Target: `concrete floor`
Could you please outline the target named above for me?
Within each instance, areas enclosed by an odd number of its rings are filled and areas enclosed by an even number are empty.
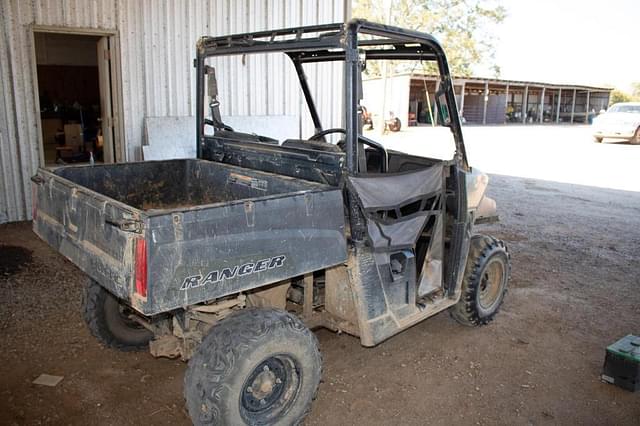
[[[470,164],[488,173],[530,178],[598,187],[634,191],[640,191],[640,147],[607,139],[600,144],[594,142],[591,133],[591,127],[586,125],[509,125],[505,126],[463,126],[463,132]],[[410,127],[398,133],[392,133],[382,136],[375,130],[367,133],[368,137],[381,141],[389,148],[435,158],[451,158],[453,154],[453,141],[448,128]]]

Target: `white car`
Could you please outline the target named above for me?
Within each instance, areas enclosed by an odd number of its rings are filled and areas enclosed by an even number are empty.
[[[624,103],[617,103],[613,105],[604,113],[596,117],[593,121],[593,133],[595,141],[599,143],[605,138],[625,140],[633,144],[640,144],[640,102],[628,102]]]

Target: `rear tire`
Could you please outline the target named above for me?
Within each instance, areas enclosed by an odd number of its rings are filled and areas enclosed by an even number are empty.
[[[83,317],[92,335],[106,346],[123,351],[137,351],[147,349],[149,342],[153,337],[152,333],[141,325],[127,317],[131,309],[120,303],[118,299],[90,278],[84,290],[82,306]]]
[[[309,411],[321,378],[321,357],[315,335],[296,317],[284,311],[271,309],[245,309],[224,319],[210,330],[189,362],[185,378],[185,397],[189,414],[195,425],[298,424]]]
[[[510,277],[510,257],[507,247],[502,241],[489,236],[477,235],[472,237],[462,285],[462,295],[457,304],[450,308],[450,315],[463,325],[472,326],[478,326],[488,324],[496,315],[504,299],[507,289],[508,281]]]
[[[640,143],[640,127],[638,127],[635,132],[634,135],[630,141],[630,144],[635,145],[639,145]]]

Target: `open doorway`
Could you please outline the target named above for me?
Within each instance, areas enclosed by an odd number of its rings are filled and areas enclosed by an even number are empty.
[[[41,163],[48,167],[57,164],[101,162],[110,163],[116,161],[115,137],[113,125],[113,108],[110,44],[110,36],[35,31],[34,36],[37,71],[37,94],[39,101],[42,138]]]

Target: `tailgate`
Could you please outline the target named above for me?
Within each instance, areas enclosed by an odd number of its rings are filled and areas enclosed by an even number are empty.
[[[149,217],[146,230],[148,253],[149,294],[144,309],[151,314],[170,310],[242,292],[346,262],[347,258],[342,191],[336,187],[323,190],[307,191],[208,206]]]
[[[74,183],[43,169],[39,169],[37,175],[32,178],[33,212],[33,228],[34,232],[88,275],[120,298],[130,300],[133,292],[135,244],[141,239],[142,224],[139,211]]]

